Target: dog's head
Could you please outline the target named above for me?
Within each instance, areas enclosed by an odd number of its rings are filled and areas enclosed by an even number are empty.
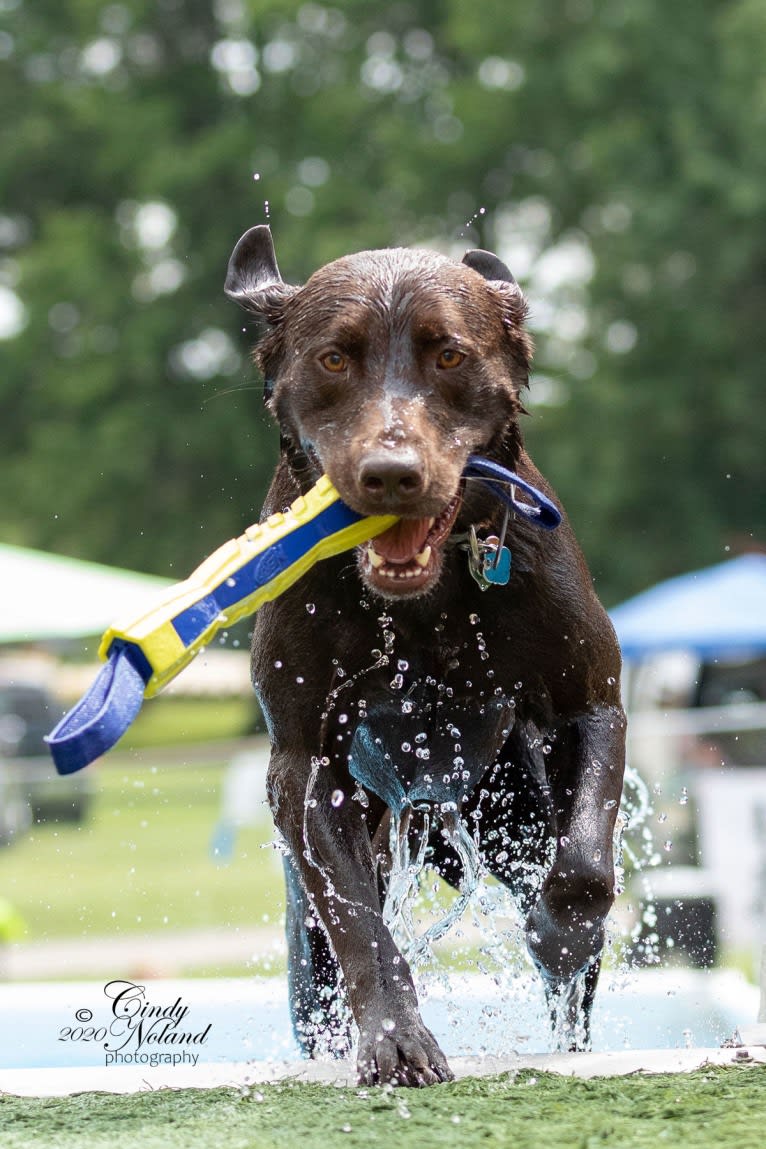
[[[462,494],[461,478],[469,453],[488,453],[501,444],[520,411],[519,392],[527,382],[532,343],[523,328],[527,305],[508,268],[492,253],[471,250],[461,263],[425,250],[390,249],[349,255],[318,270],[302,288],[286,285],[281,279],[268,226],[248,230],[231,254],[225,293],[267,323],[255,356],[266,380],[268,403],[295,458],[305,458],[318,475],[326,471],[345,502],[362,515],[399,514],[400,522],[358,552],[361,577],[376,593],[399,598],[423,593],[436,584],[442,565],[442,549],[459,513]]]

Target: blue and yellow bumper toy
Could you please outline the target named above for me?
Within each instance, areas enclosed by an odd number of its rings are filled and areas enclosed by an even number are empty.
[[[222,628],[231,625],[285,592],[318,561],[341,553],[374,538],[398,521],[395,515],[364,517],[345,505],[326,474],[306,495],[297,499],[285,513],[276,514],[216,550],[187,580],[172,587],[158,605],[130,623],[111,627],[102,638],[98,654],[106,663],[89,690],[46,739],[59,774],[70,774],[84,767],[115,745],[137,715],[145,697],[153,696],[173,679]],[[479,478],[515,511],[546,529],[555,527],[561,518],[556,507],[540,492],[497,463],[471,455],[465,476]],[[515,486],[532,496],[533,504],[516,500]]]
[[[159,604],[136,620],[112,626],[103,636],[98,655],[107,662],[89,690],[46,739],[59,774],[76,772],[112,747],[134,720],[145,697],[151,697],[176,676],[216,634],[285,592],[316,562],[355,547],[389,528],[396,520],[395,516],[363,517],[346,506],[326,475],[305,496],[297,499],[285,513],[276,514],[220,547],[185,581],[174,586]]]

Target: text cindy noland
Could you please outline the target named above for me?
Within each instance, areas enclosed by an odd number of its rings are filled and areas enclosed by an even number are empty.
[[[112,980],[104,986],[104,994],[111,1002],[110,1015],[105,1024],[93,1024],[93,1012],[89,1009],[78,1009],[75,1014],[77,1025],[61,1027],[58,1041],[101,1043],[104,1050],[106,1066],[121,1064],[164,1065],[197,1064],[199,1057],[198,1049],[206,1043],[213,1022],[200,1029],[195,1029],[186,1021],[190,1008],[179,995],[172,1004],[154,1003],[147,999],[145,986],[124,980]]]

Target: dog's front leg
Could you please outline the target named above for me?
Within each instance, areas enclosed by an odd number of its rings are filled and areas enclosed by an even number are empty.
[[[569,1048],[587,1048],[590,1040],[590,1017],[599,971],[607,917],[614,900],[613,834],[623,785],[625,721],[621,708],[605,706],[596,708],[559,729],[546,762],[557,833],[556,857],[527,921],[527,939],[530,952],[544,979],[559,1045]]]
[[[412,975],[383,920],[365,807],[352,800],[350,779],[328,763],[306,774],[306,755],[282,752],[273,755],[269,773],[270,799],[275,820],[288,845],[309,902],[326,931],[345,980],[351,1010],[359,1029],[358,1066],[360,1084],[390,1083],[418,1086],[451,1079],[452,1075],[444,1055],[420,1017]]]

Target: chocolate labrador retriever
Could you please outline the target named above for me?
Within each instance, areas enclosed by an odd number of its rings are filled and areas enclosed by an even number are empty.
[[[490,252],[469,251],[461,263],[429,251],[396,249],[362,252],[324,266],[302,287],[287,286],[280,277],[268,227],[246,232],[231,255],[225,293],[264,321],[256,358],[264,376],[267,402],[281,432],[281,456],[263,512],[282,510],[327,472],[345,502],[361,514],[395,513],[400,521],[368,545],[321,564],[255,617],[252,674],[273,745],[267,786],[274,817],[285,843],[291,1011],[296,1034],[308,1056],[328,1046],[341,1055],[350,1045],[347,1003],[357,1027],[360,1082],[426,1085],[452,1077],[445,1056],[420,1017],[412,975],[383,917],[391,820],[400,834],[428,834],[426,861],[454,885],[462,879],[457,819],[469,828],[485,868],[513,891],[525,913],[527,945],[545,985],[560,1040],[569,1048],[586,1047],[607,917],[614,898],[613,835],[623,778],[625,721],[620,701],[618,645],[570,526],[541,531],[529,513],[508,513],[492,488],[465,475],[469,457],[480,454],[556,500],[524,449],[519,423],[532,349],[524,327],[526,303],[508,268]]]

